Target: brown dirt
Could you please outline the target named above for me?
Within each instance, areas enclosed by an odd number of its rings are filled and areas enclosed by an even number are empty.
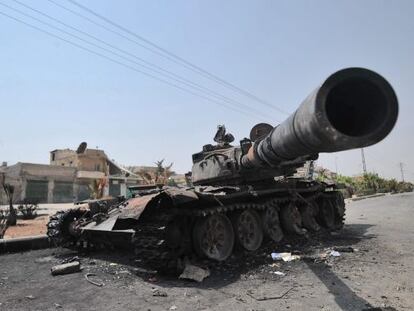
[[[21,237],[37,235],[42,235],[46,234],[46,225],[50,216],[45,215],[43,216],[39,216],[34,219],[28,220],[18,219],[16,226],[9,227],[7,230],[4,238],[7,239]]]

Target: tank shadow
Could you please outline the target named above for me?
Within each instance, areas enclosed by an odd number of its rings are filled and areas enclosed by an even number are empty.
[[[347,285],[331,270],[329,266],[324,263],[320,263],[316,264],[307,262],[307,265],[312,272],[316,275],[334,297],[335,301],[340,308],[345,311],[396,311],[396,309],[389,307],[384,307],[384,308],[372,306],[370,303],[363,298],[359,296]]]

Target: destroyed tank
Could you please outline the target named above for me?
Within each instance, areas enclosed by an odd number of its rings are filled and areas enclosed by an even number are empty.
[[[51,218],[48,224],[48,236],[58,245],[76,245],[85,247],[106,248],[121,247],[134,250],[140,261],[148,263],[171,264],[178,258],[195,255],[218,261],[225,261],[237,247],[253,252],[259,249],[264,239],[271,239],[277,244],[290,235],[305,235],[312,237],[312,232],[339,230],[344,224],[345,207],[344,198],[335,185],[317,181],[308,177],[295,177],[295,172],[309,162],[317,159],[319,153],[339,151],[365,147],[378,143],[388,135],[396,123],[398,112],[398,102],[392,87],[383,77],[372,71],[361,68],[347,68],[332,74],[313,92],[303,102],[284,122],[274,127],[263,123],[253,126],[249,138],[242,139],[239,146],[231,145],[235,137],[227,133],[224,126],[219,126],[215,139],[216,145],[206,144],[201,151],[192,155],[192,187],[145,187],[135,189],[135,197],[125,200],[104,200],[90,202],[88,207],[59,212]]]

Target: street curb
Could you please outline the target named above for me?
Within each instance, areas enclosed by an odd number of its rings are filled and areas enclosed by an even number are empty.
[[[21,252],[30,250],[41,249],[52,247],[47,235],[40,235],[36,236],[32,236],[20,238],[6,239],[0,239],[0,254],[14,252]]]
[[[347,201],[348,199],[348,202],[358,201],[366,199],[380,197],[388,195],[390,193],[378,193],[376,194],[363,196],[350,198],[346,199]]]

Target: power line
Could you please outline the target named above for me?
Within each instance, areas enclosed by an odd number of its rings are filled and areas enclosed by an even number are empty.
[[[56,22],[85,36],[86,36],[122,53],[136,59],[145,64],[138,63],[123,56],[103,48],[100,46],[83,39],[70,33],[55,26],[40,20],[32,16],[5,4],[0,3],[2,5],[19,13],[57,30],[76,38],[77,39],[97,47],[135,64],[156,73],[180,83],[184,84],[205,94],[234,105],[241,106],[250,111],[258,115],[262,118],[268,118],[268,116],[261,111],[240,102],[227,97],[215,91],[180,76],[159,66],[158,66],[143,59],[134,54],[119,48],[97,37],[61,21],[60,20],[17,0],[12,0],[15,2],[26,8],[31,10]]]
[[[26,22],[20,19],[0,11],[0,14],[8,18],[25,25],[38,31],[60,40],[81,49],[105,59],[122,66],[134,71],[161,82],[176,88],[193,95],[204,99],[216,104],[223,106],[229,109],[246,115],[250,117],[245,111],[237,109],[233,107],[223,103],[214,100],[206,96],[199,94],[175,84],[168,81],[155,76],[151,74],[140,70],[134,67],[100,53],[69,40],[34,25]]]
[[[173,53],[147,39],[128,29],[99,14],[93,10],[73,0],[67,0],[67,1],[98,18],[134,37],[152,47],[150,48],[133,40],[132,41],[142,47],[156,54],[197,73],[224,86],[244,95],[245,96],[251,99],[275,110],[282,114],[289,115],[289,113],[278,107],[262,99],[248,91],[241,88],[196,65]],[[52,0],[48,0],[58,6],[89,21],[98,26],[108,30],[108,28],[75,11],[72,10]],[[120,33],[109,30],[113,33],[120,35]],[[124,39],[126,36],[121,35]]]
[[[242,106],[246,109],[250,110],[263,118],[267,118],[268,116],[259,111],[254,109],[251,107],[239,102],[233,100],[203,86],[192,82],[161,68],[159,70],[142,64],[137,62],[117,53],[102,47],[90,41],[73,34],[51,24],[43,21],[31,15],[9,6],[0,2],[0,4],[10,9],[45,25],[86,43],[112,54],[125,60],[133,63],[146,69],[161,75],[176,82],[181,83],[207,95],[212,96],[233,105]],[[57,22],[58,22],[66,27],[73,29],[106,45],[123,53],[131,56],[141,61],[146,62],[146,61],[126,51],[120,49],[100,39],[85,32],[60,21],[42,12],[24,4],[21,4],[24,6]],[[14,1],[20,4],[18,0],[12,0]],[[148,63],[151,65],[158,67],[158,66]],[[163,72],[167,72],[167,74]]]

